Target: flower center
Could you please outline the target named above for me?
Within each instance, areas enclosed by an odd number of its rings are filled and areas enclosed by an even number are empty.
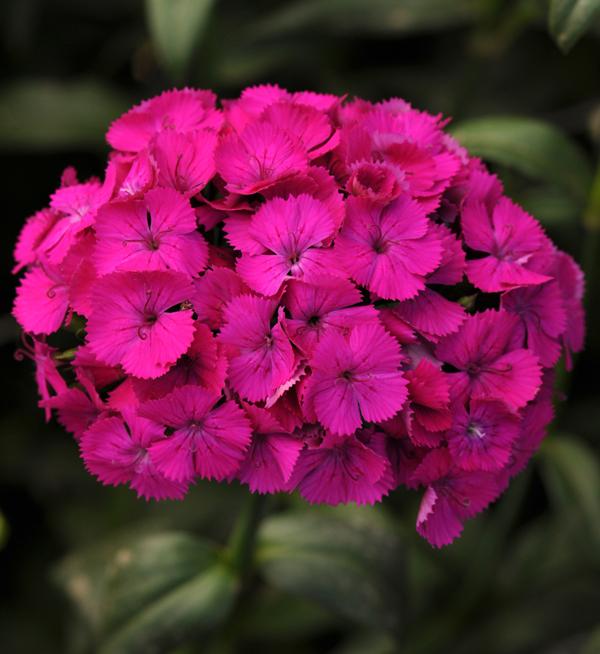
[[[474,377],[472,376],[477,376],[481,371],[481,366],[477,363],[472,363],[467,367],[466,371],[469,376]]]
[[[386,243],[382,242],[375,242],[373,246],[374,251],[378,254],[383,254],[387,251],[389,246]]]
[[[294,251],[288,255],[287,262],[289,269],[292,273],[296,272],[299,268],[300,261],[301,257],[301,254],[295,251]]]
[[[135,472],[138,474],[143,474],[144,470],[148,464],[149,459],[149,455],[147,449],[141,446],[138,450],[137,455],[134,462]]]
[[[378,227],[376,232],[373,236],[372,247],[375,253],[379,254],[383,254],[388,251],[389,247],[389,243],[382,233]]]
[[[386,176],[385,171],[371,168],[362,168],[357,175],[357,180],[361,186],[376,193],[382,189]]]
[[[159,249],[160,244],[158,240],[158,239],[153,236],[150,236],[148,240],[146,241],[148,249],[155,251]]]
[[[486,435],[486,433],[482,426],[476,423],[470,423],[467,429],[467,433],[469,437],[479,439],[483,439]]]

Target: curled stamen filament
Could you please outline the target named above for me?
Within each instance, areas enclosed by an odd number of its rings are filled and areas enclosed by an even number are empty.
[[[46,294],[49,299],[54,299],[56,296],[56,289],[62,284],[55,284],[47,290]]]

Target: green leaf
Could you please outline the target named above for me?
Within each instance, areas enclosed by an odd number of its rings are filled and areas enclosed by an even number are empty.
[[[585,201],[591,183],[592,175],[590,163],[579,147],[559,129],[549,123],[525,117],[511,116],[499,116],[472,119],[456,125],[451,130],[454,137],[473,154],[491,162],[508,166],[534,179],[550,183],[566,190],[581,203]]]
[[[377,509],[352,507],[339,509],[313,510],[309,512],[292,512],[274,516],[263,523],[258,539],[257,564],[265,578],[277,588],[312,600],[341,615],[357,622],[388,629],[397,628],[400,621],[404,583],[403,552],[398,533]]]
[[[544,185],[544,186],[528,188],[515,195],[515,199],[522,205],[524,209],[533,215],[545,226],[576,225],[581,208],[573,196],[568,194],[562,189],[552,186]]]
[[[162,65],[175,81],[181,81],[184,77],[189,65],[194,49],[198,44],[205,29],[213,5],[215,0],[146,0],[146,12],[150,31],[158,59]]]
[[[549,25],[550,31],[559,46],[564,52],[568,52],[584,33],[589,29],[600,14],[600,0],[550,0]]]
[[[541,450],[544,474],[547,487],[556,504],[567,512],[580,511],[585,517],[591,534],[600,544],[600,463],[594,450],[584,441],[570,435],[561,436],[553,435],[544,442]]]
[[[214,629],[227,617],[233,605],[237,590],[237,582],[229,570],[222,566],[215,565],[186,583],[175,588],[146,607],[113,634],[108,637],[100,649],[100,654],[144,654],[164,652],[183,642],[192,635],[196,636]]]
[[[78,606],[102,652],[109,654],[160,651],[165,647],[177,644],[190,634],[210,629],[226,617],[235,597],[237,584],[230,572],[220,565],[215,547],[211,544],[184,533],[167,532],[145,536],[136,539],[130,534],[125,534],[80,553],[73,554],[61,564],[56,575],[57,579]]]
[[[62,82],[54,80],[22,80],[0,88],[0,148],[4,150],[28,150],[85,149],[103,147],[105,133],[110,122],[127,109],[128,101],[113,89],[102,83],[92,80],[83,80],[75,82]]]

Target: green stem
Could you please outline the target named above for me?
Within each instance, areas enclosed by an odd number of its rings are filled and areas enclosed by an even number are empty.
[[[242,509],[233,530],[227,550],[227,559],[230,565],[243,581],[247,579],[252,569],[257,529],[265,512],[266,496],[255,493],[249,495],[246,504]]]
[[[67,362],[72,361],[75,357],[77,353],[77,347],[73,347],[75,348],[70,348],[65,350],[54,353],[53,357],[56,361]]]

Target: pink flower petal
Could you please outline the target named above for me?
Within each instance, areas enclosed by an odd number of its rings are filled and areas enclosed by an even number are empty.
[[[165,373],[188,348],[193,338],[194,328],[191,310],[187,309],[171,312],[166,311],[188,301],[193,292],[192,286],[183,274],[163,271],[145,272],[112,273],[99,280],[94,287],[94,307],[87,325],[87,333],[90,349],[100,360],[108,365],[122,365],[125,371],[142,378],[153,378]]]
[[[355,281],[378,294],[381,298],[404,300],[414,296],[424,288],[425,275],[435,269],[440,262],[442,250],[441,242],[432,235],[427,235],[428,225],[424,211],[412,199],[402,196],[384,208],[361,199],[349,198],[347,202],[347,219],[336,243],[336,250],[341,264]]]
[[[204,90],[184,89],[180,90],[174,89],[140,103],[111,124],[107,134],[107,140],[111,146],[117,150],[133,152],[138,152],[148,146],[150,140],[154,134],[167,130],[183,132],[206,128],[218,130],[223,122],[222,113],[215,108],[216,96],[210,91]]]
[[[37,266],[26,273],[18,287],[13,309],[13,315],[25,331],[37,334],[50,334],[58,330],[64,322],[68,306],[68,290],[65,281],[57,270],[50,267],[42,268]]]
[[[222,141],[217,148],[215,156],[217,170],[226,182],[229,191],[246,195],[258,192],[295,173],[304,171],[307,167],[307,157],[301,142],[270,123],[263,121],[248,125],[240,136],[232,135],[227,139]]]
[[[149,401],[140,407],[140,414],[157,424],[170,428],[174,433],[152,444],[149,452],[156,466],[167,478],[177,482],[191,481],[196,474],[203,478],[222,480],[237,469],[250,443],[251,431],[249,422],[243,412],[234,402],[228,401],[218,406],[214,406],[218,398],[217,394],[197,386],[182,386],[163,398]]]
[[[234,298],[225,309],[225,324],[219,336],[219,341],[230,348],[229,371],[229,381],[232,387],[245,398],[251,401],[265,400],[278,387],[290,379],[295,370],[295,358],[290,341],[284,332],[279,321],[272,328],[270,324],[276,301],[245,295]]]

